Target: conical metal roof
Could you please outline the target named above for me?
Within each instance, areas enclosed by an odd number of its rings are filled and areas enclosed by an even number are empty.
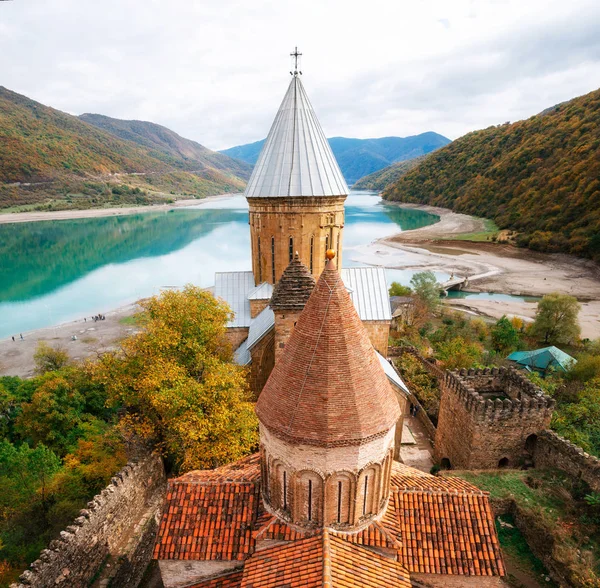
[[[348,195],[349,190],[298,75],[294,75],[264,145],[245,192],[245,197],[332,196]]]

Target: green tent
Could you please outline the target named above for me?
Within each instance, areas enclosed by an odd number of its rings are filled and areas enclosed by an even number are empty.
[[[529,371],[533,370],[544,373],[550,368],[557,370],[567,371],[572,364],[576,363],[575,359],[554,346],[548,347],[531,351],[520,351],[514,352],[507,357],[507,359],[513,361]]]

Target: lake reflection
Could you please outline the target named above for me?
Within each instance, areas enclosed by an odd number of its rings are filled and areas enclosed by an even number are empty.
[[[0,225],[0,337],[64,322],[103,312],[159,292],[161,288],[181,286],[189,282],[205,287],[213,285],[215,271],[251,270],[247,203],[241,195],[206,202],[194,207],[158,213],[150,212],[126,216]],[[344,265],[353,266],[352,249],[396,232],[425,226],[437,221],[438,217],[424,212],[384,205],[375,193],[353,192],[346,201],[346,224],[344,232]],[[414,272],[395,269],[390,278],[407,284]]]

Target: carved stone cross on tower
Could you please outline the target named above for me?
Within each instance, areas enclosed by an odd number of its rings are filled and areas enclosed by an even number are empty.
[[[302,55],[302,53],[299,53],[297,47],[295,47],[295,51],[289,55],[294,58],[294,70],[293,75],[297,75],[298,73],[298,63],[299,59]]]

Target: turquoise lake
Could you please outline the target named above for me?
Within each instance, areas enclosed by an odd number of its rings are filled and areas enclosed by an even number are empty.
[[[215,271],[251,270],[247,203],[241,195],[210,200],[195,207],[177,209],[167,212],[145,212],[135,215],[0,225],[0,338],[105,312],[168,288],[191,283],[204,287],[213,286]],[[428,213],[384,204],[376,193],[352,192],[346,202],[346,225],[344,231],[344,266],[358,265],[352,259],[352,249],[402,230],[414,229],[437,222],[438,217]],[[415,272],[410,270],[388,270],[388,280],[407,284]],[[447,279],[447,273],[436,273],[438,280]]]

